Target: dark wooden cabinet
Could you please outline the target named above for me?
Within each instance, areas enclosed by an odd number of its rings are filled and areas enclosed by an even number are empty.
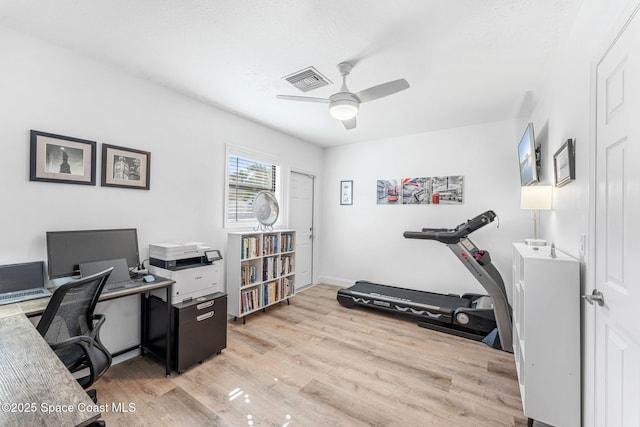
[[[173,344],[172,355],[174,369],[180,373],[193,364],[200,363],[210,356],[221,352],[226,346],[227,300],[226,294],[218,292],[186,302],[174,304],[172,309],[173,325]]]
[[[212,355],[218,354],[226,347],[227,333],[227,295],[221,291],[197,298],[190,301],[172,305],[171,314],[171,340],[170,349],[171,367],[181,374],[185,369],[195,364],[200,363]],[[163,354],[165,343],[161,333],[166,326],[166,316],[165,301],[152,295],[149,299],[149,309],[148,336],[156,353]]]

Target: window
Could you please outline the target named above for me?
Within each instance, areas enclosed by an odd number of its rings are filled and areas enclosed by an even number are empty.
[[[226,207],[226,219],[227,225],[247,225],[255,223],[255,218],[253,212],[253,201],[257,193],[264,190],[271,191],[278,197],[279,189],[279,166],[267,161],[255,160],[252,155],[245,154],[241,155],[229,152],[227,156],[227,182],[228,180]]]

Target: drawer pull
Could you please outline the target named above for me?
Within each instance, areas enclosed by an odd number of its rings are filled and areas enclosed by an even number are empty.
[[[215,301],[211,300],[212,301],[209,301],[199,304],[196,306],[197,310],[201,310],[212,306],[214,305]]]
[[[214,316],[215,312],[216,311],[212,311],[198,316],[196,318],[197,321],[201,321],[205,320]]]

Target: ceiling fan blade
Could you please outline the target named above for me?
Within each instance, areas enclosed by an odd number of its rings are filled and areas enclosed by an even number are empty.
[[[296,101],[312,102],[321,103],[329,103],[328,99],[312,97],[297,96],[283,95],[277,95],[277,98],[280,99]]]
[[[346,120],[342,121],[343,124],[346,130],[354,129],[356,126],[356,117],[353,117],[353,118]]]
[[[362,102],[366,102],[374,100],[383,97],[388,96],[403,90],[409,88],[408,82],[404,79],[400,79],[398,80],[392,81],[375,86],[356,93],[356,95],[360,100]]]

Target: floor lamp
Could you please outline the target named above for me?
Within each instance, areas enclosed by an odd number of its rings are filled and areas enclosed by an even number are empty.
[[[521,187],[521,209],[533,210],[534,232],[534,239],[525,239],[526,243],[532,246],[544,246],[548,243],[543,239],[539,239],[538,231],[539,227],[539,210],[551,210],[552,194],[552,186],[545,186],[539,185],[537,186],[525,186]]]

